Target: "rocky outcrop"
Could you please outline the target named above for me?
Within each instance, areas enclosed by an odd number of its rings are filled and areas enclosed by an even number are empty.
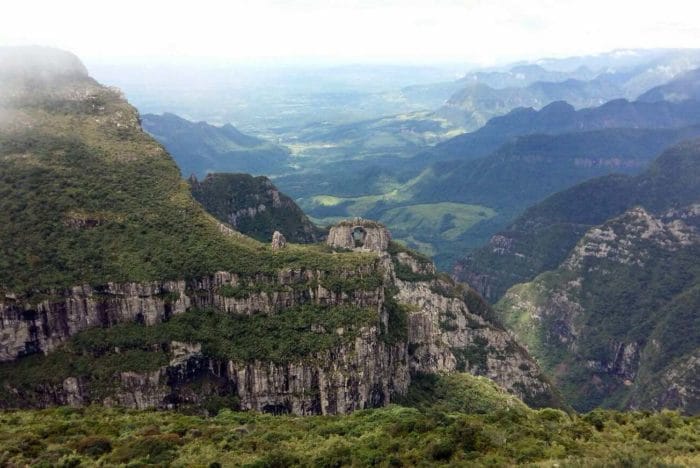
[[[637,386],[633,388],[628,404],[629,409],[658,408],[666,408],[678,410],[697,415],[700,411],[700,384],[699,380],[700,372],[700,351],[696,351],[670,366],[658,375],[641,376],[646,386]]]
[[[273,251],[280,250],[286,247],[287,242],[283,234],[276,230],[273,234],[272,238],[271,245]]]
[[[360,218],[356,218],[351,220],[342,222],[332,227],[331,228],[326,242],[330,246],[336,248],[382,252],[387,250],[392,237],[386,227],[374,221],[364,220]]]
[[[437,278],[429,281],[412,282],[396,280],[398,291],[396,301],[409,307],[409,363],[412,373],[428,373],[460,371],[488,377],[529,404],[540,406],[557,405],[556,397],[538,366],[527,353],[508,332],[469,308],[464,299],[464,286],[456,285],[448,280]]]

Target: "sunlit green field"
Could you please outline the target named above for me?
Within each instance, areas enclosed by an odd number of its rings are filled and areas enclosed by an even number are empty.
[[[444,244],[458,241],[460,237],[477,223],[494,217],[497,213],[491,208],[479,205],[446,202],[438,203],[399,206],[383,211],[376,217],[390,229],[393,238],[431,257],[444,248]],[[405,191],[394,190],[384,194],[350,198],[345,198],[323,195],[312,197],[311,206],[335,207],[349,214],[346,216],[339,215],[322,217],[311,217],[313,222],[322,226],[332,225],[347,217],[363,216],[372,210],[377,210],[380,204],[397,204],[406,201]]]
[[[387,225],[392,227],[395,237],[399,238],[417,233],[424,233],[424,235],[439,236],[446,240],[454,240],[478,222],[495,216],[496,212],[490,208],[476,205],[443,202],[445,203],[422,204],[393,208],[383,213],[380,220]]]

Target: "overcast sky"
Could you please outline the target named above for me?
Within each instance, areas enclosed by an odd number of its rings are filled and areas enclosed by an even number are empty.
[[[436,0],[428,1],[406,0],[250,0],[213,1],[143,0],[100,1],[96,0],[6,0],[0,10],[0,43],[50,45],[72,50],[84,59],[130,57],[214,57],[239,60],[281,58],[287,61],[303,60],[423,62],[464,61],[484,64],[547,56],[565,56],[599,52],[617,48],[700,47],[700,8],[695,0]]]

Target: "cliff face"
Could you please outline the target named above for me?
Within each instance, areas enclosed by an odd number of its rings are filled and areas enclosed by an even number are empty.
[[[273,276],[244,277],[223,271],[198,280],[142,283],[109,284],[102,288],[84,286],[61,291],[51,291],[35,301],[9,296],[2,302],[0,344],[5,376],[38,352],[51,355],[73,345],[72,337],[95,326],[107,330],[127,323],[156,330],[192,310],[207,309],[242,319],[282,316],[295,307],[313,305],[329,312],[344,306],[370,311],[370,320],[358,325],[355,334],[344,340],[342,336],[353,331],[342,326],[330,331],[320,323],[304,324],[321,339],[328,333],[341,337],[337,344],[289,359],[271,358],[261,351],[251,359],[228,359],[204,349],[201,342],[172,340],[156,346],[153,352],[162,356],[164,364],[137,372],[127,365],[115,367],[106,384],[95,377],[96,371],[61,375],[48,382],[4,382],[3,406],[46,406],[58,404],[85,405],[93,402],[139,408],[163,408],[190,405],[205,406],[213,400],[226,402],[237,407],[275,413],[332,414],[385,405],[406,391],[412,377],[418,374],[463,371],[486,376],[533,405],[559,405],[557,398],[535,363],[504,329],[499,328],[481,308],[486,307],[472,292],[446,278],[437,278],[433,264],[405,252],[379,252],[376,264],[332,277],[324,271],[284,270]],[[101,351],[118,355],[129,352],[116,347]],[[464,301],[470,293],[473,305]]]
[[[624,408],[658,409],[668,407],[694,413],[700,409],[698,394],[698,306],[700,302],[700,278],[697,264],[700,242],[697,231],[700,207],[693,205],[656,215],[638,207],[587,232],[558,269],[540,275],[534,281],[512,287],[496,306],[504,319],[557,383],[570,403],[577,409],[586,410],[602,405]]]
[[[275,275],[260,274],[248,277],[233,273],[223,272],[195,280],[136,283],[110,283],[102,287],[80,286],[65,290],[51,290],[32,298],[20,298],[12,294],[6,295],[0,303],[0,361],[8,361],[37,352],[48,353],[75,334],[92,327],[109,327],[115,324],[133,322],[151,326],[169,320],[173,315],[182,313],[191,308],[215,308],[224,312],[241,315],[272,314],[283,309],[307,303],[329,306],[351,303],[358,307],[380,308],[383,297],[381,288],[348,292],[332,292],[321,285],[330,276],[325,272],[300,269],[282,271]],[[372,268],[362,268],[347,274],[368,275],[374,273]]]

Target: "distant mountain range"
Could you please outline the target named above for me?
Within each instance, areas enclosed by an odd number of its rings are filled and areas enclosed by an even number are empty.
[[[479,130],[458,136],[437,145],[432,151],[416,157],[426,160],[472,159],[489,154],[514,137],[539,133],[551,134],[609,128],[669,128],[686,126],[700,123],[700,103],[695,101],[673,102],[645,102],[639,101],[631,102],[624,99],[618,99],[596,107],[577,110],[571,105],[562,101],[552,103],[539,110],[531,108],[518,108],[503,116],[491,119]]]
[[[691,99],[696,100],[700,100],[700,68],[684,73],[665,84],[655,87],[641,95],[638,100],[646,102],[668,101],[673,102],[678,102]]]
[[[192,122],[170,113],[166,113],[162,115],[146,114],[141,117],[142,127],[157,139],[174,157],[184,177],[194,173],[200,177],[212,172],[243,172],[255,174],[267,174],[278,171],[289,163],[290,155],[288,149],[243,133],[229,124],[218,127],[204,122]]]
[[[570,133],[546,134],[532,134],[518,137],[503,145],[487,157],[471,160],[454,160],[435,163],[422,176],[414,188],[414,199],[467,202],[483,204],[499,210],[517,210],[528,206],[558,191],[590,178],[611,173],[636,174],[664,149],[677,142],[700,135],[700,124],[689,127],[660,129],[656,128],[610,128]]]
[[[577,108],[598,106],[608,101],[621,98],[634,99],[649,88],[662,85],[672,78],[700,65],[700,52],[693,50],[670,50],[648,55],[637,50],[640,60],[626,62],[613,54],[605,61],[582,58],[576,68],[560,70],[548,70],[537,64],[519,65],[505,71],[477,72],[469,74],[459,81],[462,85],[435,114],[469,130],[474,130],[486,123],[490,118],[505,114],[516,107],[531,107],[538,109],[556,101],[566,101]],[[549,61],[551,67],[557,61]]]
[[[435,114],[445,118],[466,129],[477,129],[486,123],[490,118],[506,114],[514,108],[523,107],[541,108],[555,101],[565,101],[577,108],[597,106],[613,99],[620,98],[625,94],[616,80],[616,76],[606,74],[589,81],[571,79],[556,82],[538,81],[524,87],[519,87],[496,89],[481,83],[470,84],[454,94],[450,98]]]
[[[464,86],[479,84],[494,89],[519,88],[524,88],[536,82],[560,82],[573,79],[578,80],[590,80],[596,77],[600,73],[593,70],[586,65],[582,64],[576,68],[568,70],[554,70],[550,68],[545,68],[537,63],[527,63],[525,64],[517,64],[505,70],[477,71],[468,73],[456,82]]]

